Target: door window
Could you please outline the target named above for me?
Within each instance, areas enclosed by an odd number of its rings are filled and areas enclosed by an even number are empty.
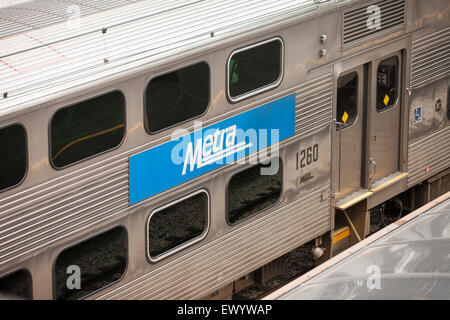
[[[337,129],[340,130],[351,125],[356,122],[357,117],[358,93],[358,76],[357,72],[352,72],[342,76],[338,79],[337,94],[337,119],[338,125]]]
[[[392,107],[396,104],[397,99],[398,95],[398,60],[397,56],[393,56],[380,62],[377,71],[377,78],[376,103],[377,111],[380,112]]]

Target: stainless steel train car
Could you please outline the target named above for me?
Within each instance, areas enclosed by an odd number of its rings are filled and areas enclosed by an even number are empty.
[[[354,242],[367,236],[370,210],[400,194],[411,208],[449,189],[450,151],[449,75],[450,67],[450,3],[445,0],[357,0],[353,1],[271,0],[214,0],[124,1],[79,0],[75,2],[31,1],[0,7],[0,293],[27,299],[175,299],[226,298],[256,278],[263,278],[284,254],[314,239],[321,254],[318,263],[338,252],[344,241]]]

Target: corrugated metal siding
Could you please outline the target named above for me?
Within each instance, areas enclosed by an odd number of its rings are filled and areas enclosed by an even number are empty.
[[[275,211],[220,238],[156,270],[141,276],[115,288],[98,298],[103,299],[193,299],[200,298],[248,273],[249,268],[263,265],[292,250],[307,241],[326,232],[330,229],[330,200],[321,201],[321,194],[330,189],[328,185]]]
[[[34,30],[38,30],[49,25],[65,22],[74,15],[75,12],[70,10],[72,7],[79,8],[79,17],[81,18],[91,14],[101,12],[145,0],[136,0],[132,2],[124,0],[82,0],[61,2],[48,0],[50,1],[31,1],[10,6],[0,9],[0,39],[15,35],[15,34],[27,32]]]
[[[408,156],[408,169],[409,173],[408,178],[408,188],[423,180],[434,175],[447,168],[450,167],[450,126],[447,127],[436,132],[409,145]],[[427,175],[425,169],[428,165],[431,170]]]
[[[58,239],[65,237],[86,227],[100,222],[121,212],[128,207],[129,190],[128,183],[128,158],[122,158],[94,165],[72,174],[66,175],[7,198],[0,199],[0,266],[25,254],[30,254],[43,247],[47,246]]]
[[[333,83],[333,78],[331,74],[327,74],[302,84],[296,92],[296,117],[295,130],[297,135],[302,135],[314,130],[322,128],[330,124],[332,119],[332,105]]]
[[[142,1],[131,5],[84,17],[79,30],[69,29],[65,23],[7,38],[0,41],[3,50],[0,59],[0,94],[7,92],[9,97],[5,99],[0,98],[0,112],[12,106],[107,77],[125,72],[141,66],[146,66],[163,58],[194,49],[237,34],[242,34],[243,30],[253,30],[305,14],[315,12],[319,7],[311,0],[269,0],[259,1],[237,0],[231,3],[221,0],[173,1]],[[102,33],[103,27],[107,27],[107,33]]]
[[[413,41],[412,48],[412,63],[411,86],[413,89],[427,84],[441,77],[450,75],[450,27],[447,28]]]
[[[404,27],[405,4],[405,0],[384,0],[382,1],[376,1],[369,3],[365,6],[360,8],[344,12],[343,37],[343,42],[344,46],[351,45],[351,44],[361,42],[372,36],[380,33],[384,33],[395,28]],[[372,13],[368,13],[367,8],[371,5],[376,5],[380,7],[381,13],[381,27],[378,29],[369,29],[367,26],[367,21]]]

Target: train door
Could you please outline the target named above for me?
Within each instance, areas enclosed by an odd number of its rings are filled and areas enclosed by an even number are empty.
[[[369,145],[367,149],[368,153],[369,175],[369,183],[372,184],[378,180],[392,173],[398,171],[399,165],[400,114],[401,104],[401,90],[400,86],[401,82],[401,53],[395,53],[393,54],[373,61],[373,70],[370,82],[371,100],[369,114],[370,119]]]
[[[336,127],[338,140],[339,168],[338,187],[338,197],[342,197],[351,193],[361,188],[363,181],[362,170],[363,144],[364,116],[363,112],[364,80],[364,66],[357,67],[339,74],[337,81]]]

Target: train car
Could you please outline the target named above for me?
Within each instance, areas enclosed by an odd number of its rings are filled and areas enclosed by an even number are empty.
[[[450,189],[450,115],[449,111],[450,25],[448,1],[365,0],[345,1],[281,0],[219,0],[120,1],[85,0],[71,4],[54,1],[27,1],[0,9],[0,293],[26,299],[177,299],[228,298],[250,282],[267,277],[282,256],[309,241],[316,240],[318,264],[340,251],[345,241],[355,242],[367,236],[370,210],[401,194],[411,208]]]

